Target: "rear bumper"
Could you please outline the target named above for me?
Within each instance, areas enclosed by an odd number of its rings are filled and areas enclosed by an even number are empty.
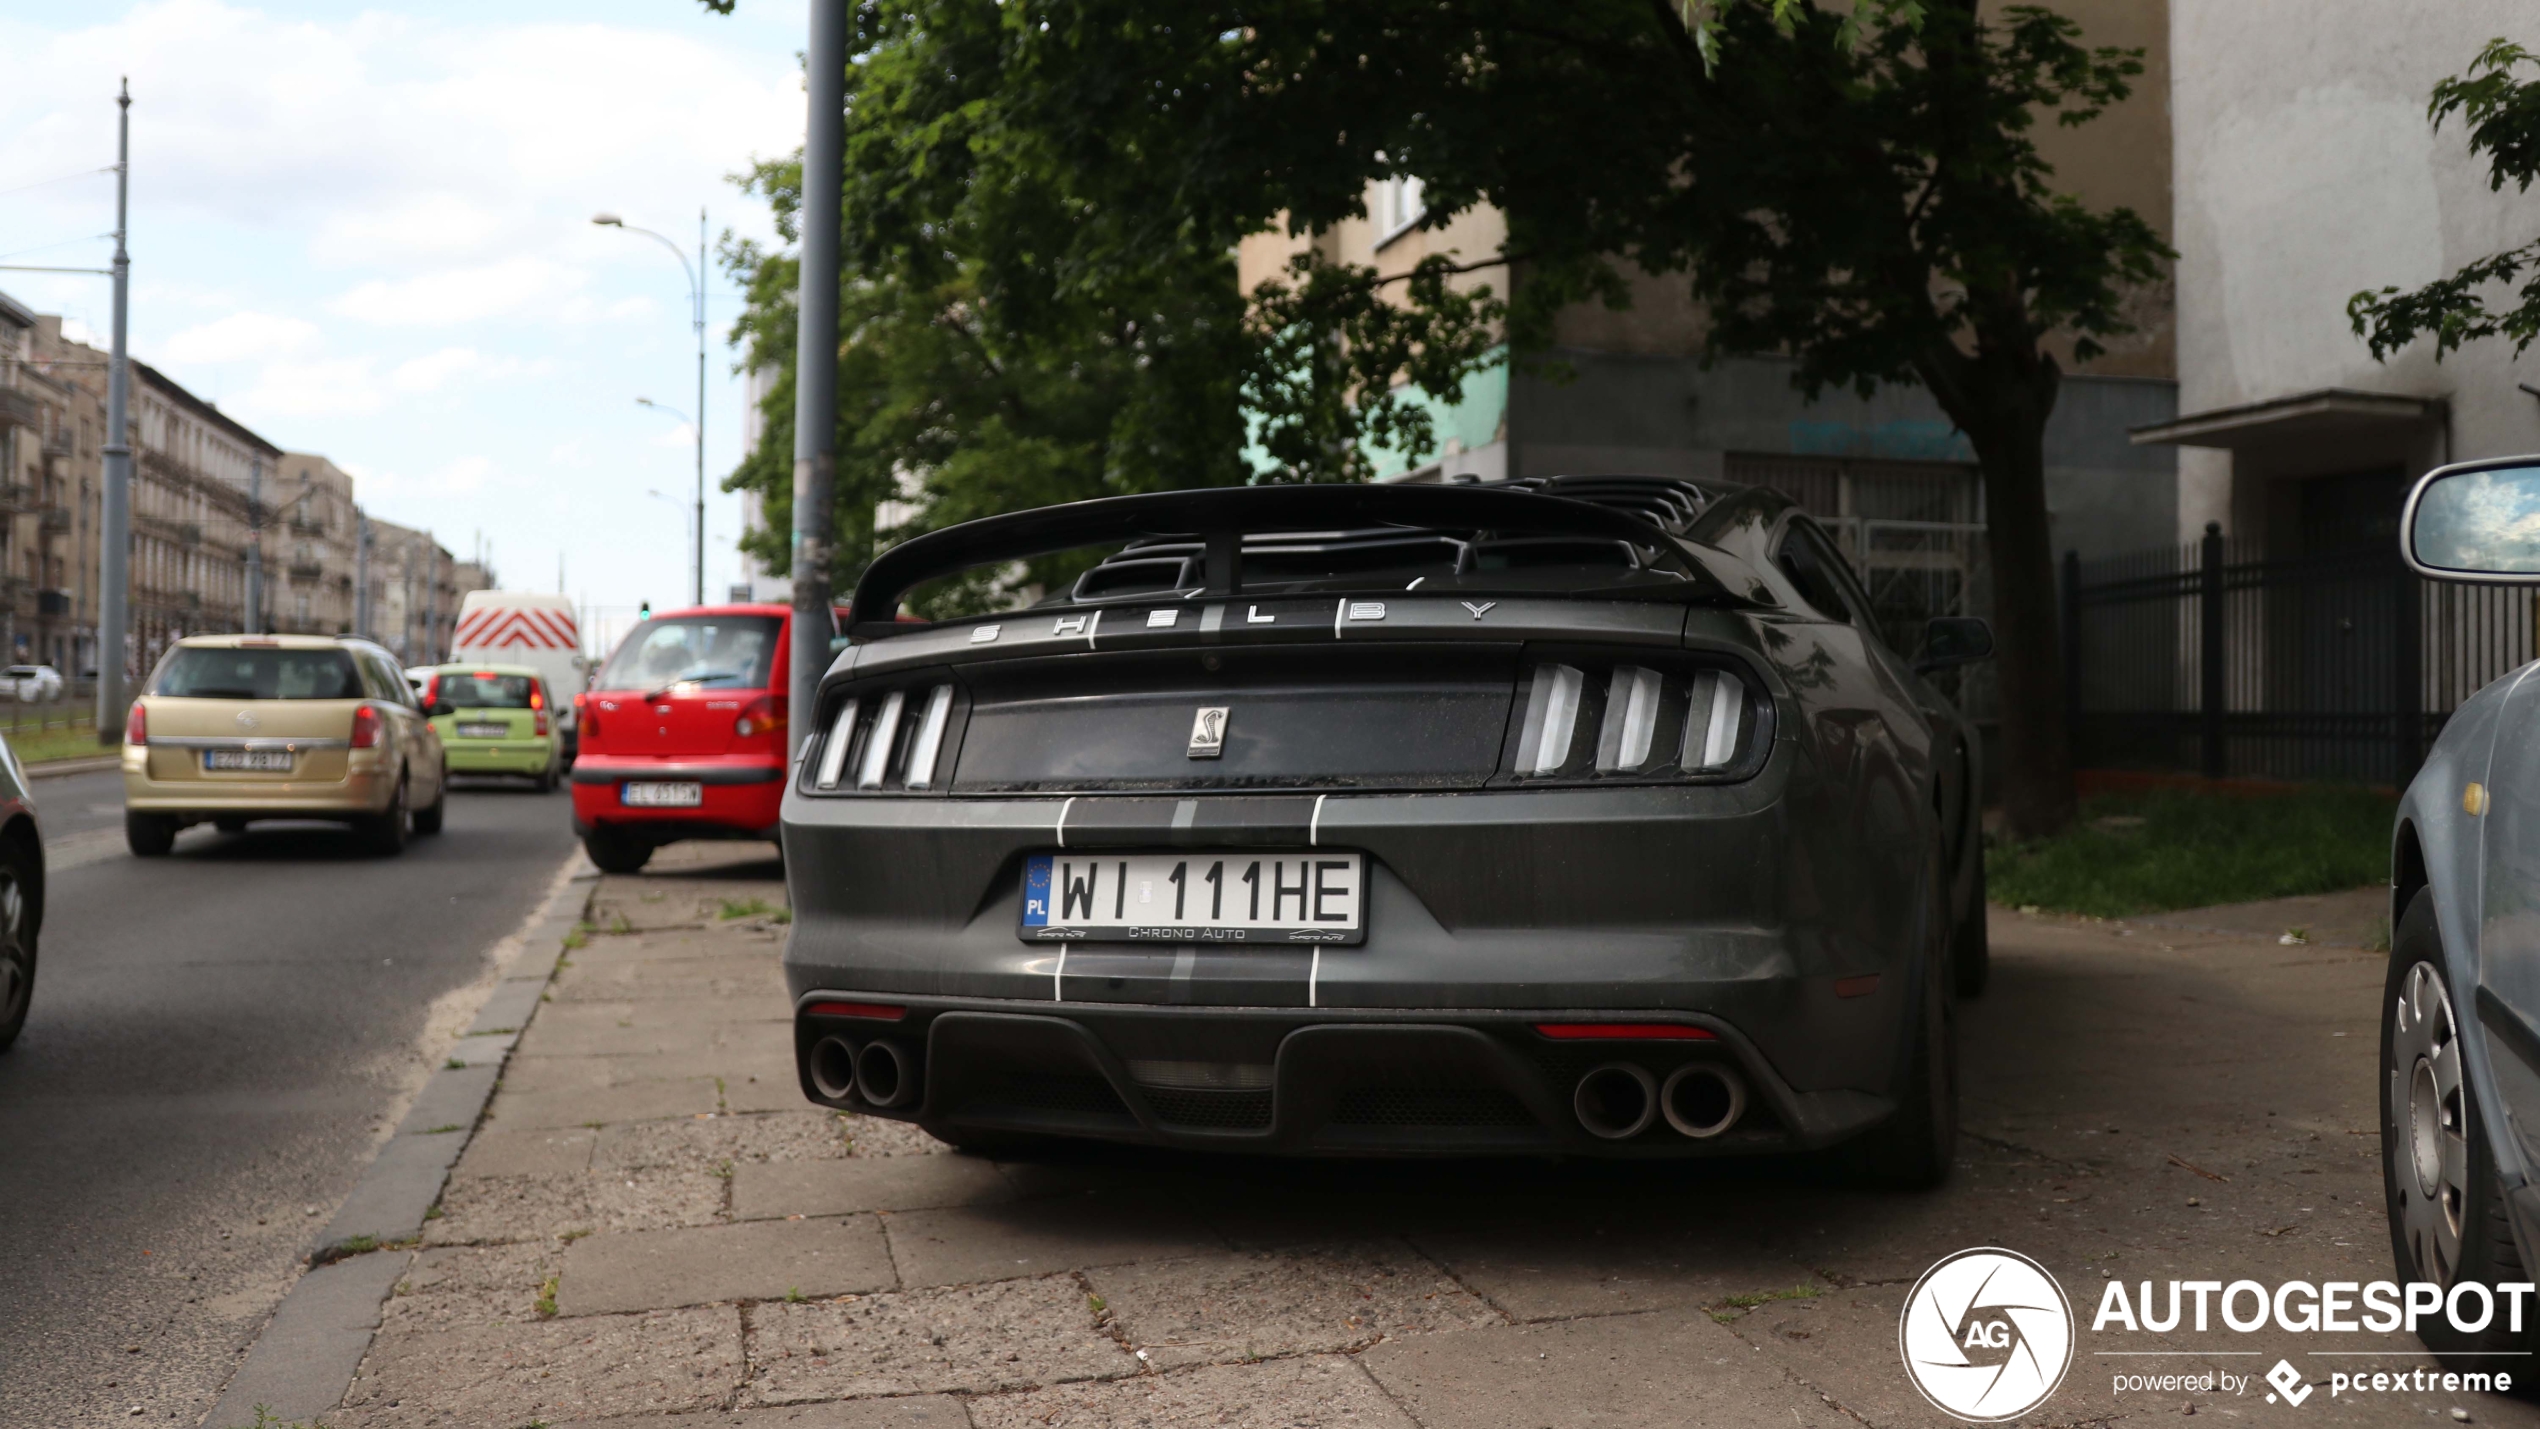
[[[784,764],[773,759],[712,761],[689,759],[642,760],[593,753],[576,760],[570,775],[575,827],[580,834],[599,824],[634,827],[665,841],[690,838],[775,838],[783,791]],[[701,804],[687,809],[629,805],[623,801],[624,784],[637,781],[694,782],[701,786]]]
[[[556,754],[552,741],[462,742],[451,740],[444,744],[447,767],[453,773],[499,773],[540,774],[555,762]]]
[[[1796,1091],[1737,1029],[1718,1019],[1680,1014],[1667,1022],[1712,1033],[1712,1041],[1555,1042],[1534,1032],[1534,1022],[1610,1019],[1612,1014],[1565,1009],[1406,1012],[1308,1009],[1033,1006],[981,999],[886,999],[908,1011],[898,1022],[811,1014],[800,1009],[828,999],[881,1003],[883,995],[822,991],[800,999],[793,1037],[803,1093],[818,1104],[914,1121],[956,1141],[966,1132],[1034,1133],[1193,1149],[1296,1155],[1578,1154],[1630,1160],[1768,1154],[1821,1148],[1861,1132],[1892,1113],[1888,1098],[1852,1090]],[[1662,1089],[1684,1067],[1736,1078],[1746,1104],[1726,1130],[1696,1138],[1654,1113],[1645,1128],[1622,1138],[1593,1135],[1580,1120],[1573,1096],[1586,1073],[1616,1064],[1642,1069]],[[860,1092],[825,1096],[810,1061],[831,1037],[860,1052],[876,1040],[895,1045],[911,1078],[895,1106],[877,1106]]]
[[[126,745],[123,758],[124,800],[127,811],[189,817],[209,817],[237,813],[334,819],[363,817],[384,811],[393,796],[393,770],[370,761],[355,765],[338,780],[275,779],[255,776],[179,780],[151,779],[142,752]]]

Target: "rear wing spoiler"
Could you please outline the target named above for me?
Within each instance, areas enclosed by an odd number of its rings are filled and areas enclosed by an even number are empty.
[[[962,570],[1118,541],[1171,536],[1205,543],[1206,595],[1231,597],[1242,592],[1242,544],[1246,535],[1389,526],[1418,530],[1476,530],[1615,539],[1676,556],[1716,595],[1747,587],[1732,557],[1692,548],[1647,519],[1611,507],[1513,489],[1475,486],[1330,484],[1203,488],[1096,499],[983,518],[915,537],[885,550],[867,567],[855,589],[846,636],[856,643],[893,633],[902,598],[920,583]]]

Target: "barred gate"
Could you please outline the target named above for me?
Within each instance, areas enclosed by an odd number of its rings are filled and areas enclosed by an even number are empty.
[[[2474,586],[2422,581],[2387,547],[2274,560],[2210,527],[2202,542],[2087,563],[2068,551],[2063,566],[2067,691],[2077,763],[2085,767],[2195,771],[2206,775],[2405,783],[2454,707],[2485,684],[2533,659],[2537,586]]]

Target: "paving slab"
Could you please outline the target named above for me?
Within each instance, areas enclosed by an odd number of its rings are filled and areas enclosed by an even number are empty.
[[[732,1216],[737,1220],[848,1214],[870,1211],[899,1211],[997,1203],[1018,1199],[1014,1187],[991,1162],[964,1156],[899,1156],[737,1164],[732,1181]]]
[[[847,1401],[674,1416],[640,1416],[554,1425],[551,1429],[969,1429],[971,1422],[961,1400],[948,1396],[932,1395],[903,1398]]]
[[[1086,1280],[1103,1301],[1116,1334],[1157,1369],[1361,1349],[1392,1336],[1501,1325],[1504,1318],[1429,1260],[1399,1242],[1375,1241],[1255,1252],[1224,1252],[1181,1260],[1145,1261],[1087,1271]]]
[[[611,1121],[697,1116],[717,1112],[720,1094],[710,1076],[678,1079],[642,1080],[613,1085],[560,1087],[544,1090],[517,1092],[505,1087],[488,1110],[488,1120],[504,1128],[536,1128],[592,1126]]]
[[[510,1128],[486,1127],[472,1139],[452,1172],[455,1177],[517,1175],[571,1175],[587,1170],[598,1132],[588,1128]]]
[[[1421,1424],[1465,1429],[1744,1429],[1788,1423],[1799,1429],[1857,1429],[1857,1423],[1702,1312],[1656,1311],[1544,1324],[1405,1337],[1380,1344],[1359,1358],[1366,1370]]]
[[[1103,1426],[1107,1429],[1181,1429],[1191,1425],[1216,1429],[1417,1429],[1416,1423],[1349,1356],[1325,1355],[1253,1365],[1211,1367],[1111,1381],[1058,1386],[1025,1393],[983,1397],[969,1401],[971,1421],[978,1429],[1050,1429],[1054,1426]]]
[[[382,1310],[384,1321],[420,1328],[450,1329],[468,1324],[502,1322],[524,1323],[547,1317],[539,1307],[549,1281],[561,1273],[563,1246],[553,1241],[481,1247],[435,1247],[422,1250],[396,1284]]]
[[[1515,1320],[1538,1320],[1706,1305],[1729,1295],[1777,1289],[1815,1279],[1808,1267],[1756,1241],[1750,1230],[1695,1228],[1569,1215],[1413,1236],[1413,1243]]]
[[[854,1297],[825,1303],[760,1305],[751,1310],[749,1403],[770,1403],[953,1391],[980,1393],[1135,1373],[1139,1362],[1099,1329],[1083,1288],[1071,1276],[1059,1275],[991,1284]]]
[[[734,1307],[705,1307],[634,1315],[493,1324],[381,1337],[337,1412],[325,1417],[330,1429],[396,1429],[427,1425],[481,1429],[625,1415],[699,1412],[720,1409],[730,1402],[743,1374],[741,1313]]]
[[[627,1122],[608,1126],[601,1134],[592,1161],[594,1170],[604,1172],[646,1167],[710,1170],[746,1163],[844,1158],[852,1153],[847,1120],[832,1112],[800,1108],[773,1114],[727,1115],[647,1122]]]
[[[675,1230],[597,1235],[574,1242],[567,1251],[557,1304],[561,1315],[576,1316],[731,1300],[781,1299],[793,1295],[820,1297],[890,1288],[896,1280],[878,1225],[871,1216],[706,1226]]]
[[[313,1416],[334,1405],[364,1354],[380,1321],[382,1300],[411,1259],[407,1252],[382,1251],[350,1257],[310,1271],[293,1287],[203,1422],[215,1429],[256,1423],[268,1409],[287,1420]]]
[[[905,1286],[964,1284],[1030,1276],[1136,1260],[1184,1256],[1221,1249],[1223,1243],[1185,1210],[1158,1198],[1093,1194],[1066,1198],[896,1213],[885,1218],[892,1254]]]
[[[591,1179],[586,1174],[563,1175],[506,1175],[452,1178],[445,1187],[436,1214],[426,1220],[421,1237],[426,1245],[479,1244],[547,1240],[575,1231],[587,1234],[596,1227],[591,1201]]]

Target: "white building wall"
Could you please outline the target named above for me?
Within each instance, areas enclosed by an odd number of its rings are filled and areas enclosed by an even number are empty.
[[[2449,414],[2406,442],[2409,474],[2444,460],[2540,450],[2540,403],[2515,384],[2540,384],[2540,350],[2517,362],[2507,341],[2478,342],[2437,364],[2429,340],[2379,364],[2350,329],[2344,305],[2358,289],[2421,285],[2481,256],[2540,236],[2540,193],[2494,192],[2457,116],[2436,133],[2426,116],[2429,92],[2441,78],[2461,72],[2491,36],[2531,36],[2532,7],[2517,0],[2171,0],[2180,409],[2183,417],[2333,387],[2443,400]],[[2295,456],[2188,448],[2180,463],[2180,539],[2192,539],[2209,520],[2252,520],[2251,477],[2332,473],[2338,453],[2315,448]]]

